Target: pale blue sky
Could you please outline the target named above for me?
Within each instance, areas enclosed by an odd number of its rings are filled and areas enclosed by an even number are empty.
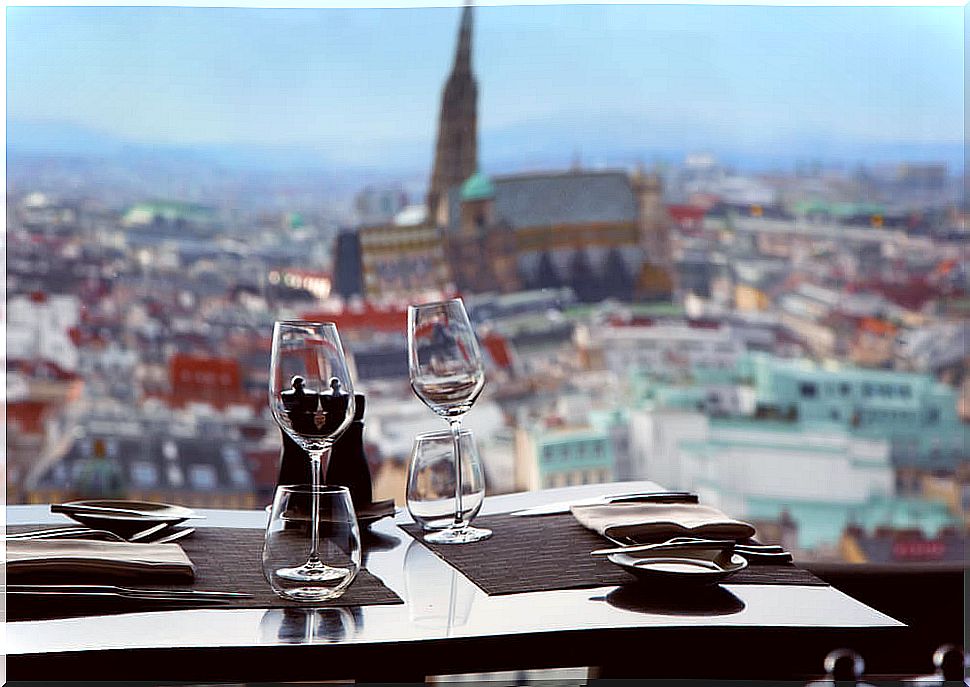
[[[490,134],[547,126],[657,145],[673,139],[700,146],[710,139],[730,140],[743,147],[826,137],[864,142],[954,143],[962,140],[964,121],[964,8],[825,8],[697,6],[564,6],[476,8],[474,63],[480,87],[480,129],[485,146]],[[64,122],[138,142],[301,145],[341,151],[343,157],[378,154],[382,146],[424,146],[433,136],[440,92],[452,59],[459,9],[262,10],[258,9],[21,7],[7,9],[7,119]]]

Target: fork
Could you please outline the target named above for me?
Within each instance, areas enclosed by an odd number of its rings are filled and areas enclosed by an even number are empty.
[[[68,539],[103,539],[120,542],[139,542],[169,527],[169,522],[156,524],[135,533],[127,539],[112,531],[82,527],[66,527],[11,534],[6,535],[6,539],[27,540]]]
[[[7,593],[38,595],[111,595],[147,600],[223,600],[251,598],[251,594],[239,592],[197,590],[193,589],[154,589],[126,587],[111,585],[57,585],[15,584],[6,586]]]

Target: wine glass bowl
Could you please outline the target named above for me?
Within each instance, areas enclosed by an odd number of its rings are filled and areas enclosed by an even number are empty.
[[[342,574],[322,561],[318,553],[320,490],[324,465],[334,442],[352,422],[355,410],[353,385],[335,324],[303,321],[278,321],[274,326],[269,385],[269,404],[274,418],[286,434],[307,451],[311,462],[311,484],[309,490],[290,496],[291,505],[309,511],[312,524],[309,529],[309,551],[304,565],[277,570],[278,576],[305,582],[326,582]]]
[[[451,429],[454,465],[454,509],[451,524],[444,529],[426,535],[425,540],[433,543],[456,544],[478,541],[492,535],[490,530],[471,527],[465,516],[462,460],[461,419],[471,408],[482,392],[485,383],[484,364],[475,334],[461,299],[453,299],[447,301],[408,306],[408,353],[410,382],[415,394],[433,411],[448,421]]]
[[[436,413],[446,418],[459,417],[468,412],[483,390],[485,381],[483,361],[473,329],[460,299],[409,307],[409,369],[412,388],[417,396]]]

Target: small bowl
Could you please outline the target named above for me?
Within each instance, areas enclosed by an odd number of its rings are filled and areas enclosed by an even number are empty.
[[[66,502],[63,506],[89,506],[121,508],[140,512],[145,514],[137,516],[120,513],[66,512],[62,514],[90,528],[111,531],[125,537],[129,536],[154,524],[166,523],[170,525],[178,524],[188,519],[200,517],[190,509],[180,506],[161,503],[115,499],[94,499]]]
[[[728,548],[712,547],[683,549],[671,548],[661,548],[644,551],[633,554],[619,553],[608,555],[608,559],[639,579],[647,582],[674,585],[693,585],[701,586],[719,583],[747,567],[748,561]]]

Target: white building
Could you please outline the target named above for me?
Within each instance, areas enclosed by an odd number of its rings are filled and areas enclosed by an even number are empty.
[[[79,323],[80,313],[80,300],[74,295],[44,295],[37,296],[20,295],[11,297],[8,302],[7,319],[7,359],[42,360],[54,362],[63,370],[74,371],[78,368],[79,356],[77,348],[70,338],[69,331]]]
[[[636,369],[657,373],[667,373],[674,368],[685,372],[696,367],[720,369],[734,369],[739,357],[745,353],[744,343],[727,327],[713,329],[693,327],[683,324],[658,324],[649,326],[606,326],[589,332],[588,336],[592,347],[601,349],[606,368],[622,379],[628,376],[629,372]]]
[[[428,432],[448,432],[448,424],[416,398],[403,401],[398,398],[382,398],[368,397],[364,421],[365,425],[365,440],[377,444],[384,459],[409,461],[415,436]],[[504,416],[498,404],[481,398],[462,421],[463,428],[471,430],[474,435],[485,474],[488,493],[500,493],[512,491],[514,487],[514,443],[511,434],[506,430]]]
[[[894,478],[888,440],[858,438],[834,425],[810,425],[752,420],[712,421],[702,413],[662,410],[635,410],[630,416],[631,479],[651,479],[668,488],[697,491],[703,501],[719,507],[734,517],[763,518],[790,509],[802,529],[810,532],[806,544],[831,543],[855,512],[894,495]],[[808,513],[824,513],[825,522],[819,522]]]

